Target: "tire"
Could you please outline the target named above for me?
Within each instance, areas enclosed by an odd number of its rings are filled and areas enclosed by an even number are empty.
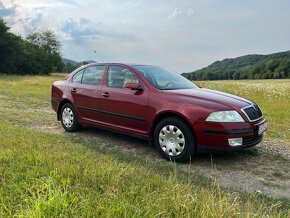
[[[81,126],[78,122],[77,118],[76,113],[72,104],[68,103],[67,103],[63,105],[60,112],[61,113],[60,115],[62,127],[68,132],[73,132],[78,130],[82,127]]]
[[[189,126],[182,120],[178,118],[174,117],[169,117],[160,121],[156,126],[154,133],[154,144],[161,156],[168,160],[179,162],[183,162],[187,161],[194,155],[195,151],[195,139],[193,134]]]

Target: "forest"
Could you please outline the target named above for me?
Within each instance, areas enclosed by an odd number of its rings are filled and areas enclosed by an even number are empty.
[[[228,80],[251,79],[277,79],[290,78],[290,50],[285,52],[281,52],[268,55],[249,55],[243,56],[236,58],[225,59],[221,61],[217,61],[207,67],[195,71],[181,74],[185,77],[191,80]]]
[[[28,34],[25,38],[23,38],[10,32],[8,27],[2,19],[0,19],[0,73],[5,74],[48,74],[52,72],[59,72],[63,71],[64,65],[61,56],[60,49],[61,45],[52,31],[48,30],[42,30]]]

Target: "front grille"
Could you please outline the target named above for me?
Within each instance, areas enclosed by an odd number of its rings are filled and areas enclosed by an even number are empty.
[[[257,104],[252,104],[252,105],[245,107],[241,109],[247,117],[251,122],[255,121],[261,118],[262,116],[262,112]]]
[[[263,138],[263,134],[260,135],[250,136],[243,137],[243,146],[249,147],[247,146],[253,146],[261,142]]]

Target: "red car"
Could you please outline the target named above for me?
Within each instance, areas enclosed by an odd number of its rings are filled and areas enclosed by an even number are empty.
[[[267,128],[267,124],[258,105],[248,100],[234,95],[199,87],[180,75],[156,66],[146,65],[113,63],[99,64],[95,63],[80,67],[67,76],[64,80],[54,82],[52,86],[51,103],[57,114],[57,119],[61,121],[63,128],[69,132],[76,131],[83,125],[92,126],[111,130],[147,139],[154,145],[163,157],[176,161],[187,161],[195,152],[237,150],[253,146],[261,142],[264,132]]]

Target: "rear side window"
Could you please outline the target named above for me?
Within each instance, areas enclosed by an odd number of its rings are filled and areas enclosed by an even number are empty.
[[[109,66],[108,74],[107,79],[107,85],[108,87],[121,88],[126,84],[124,83],[132,82],[139,83],[139,82],[135,75],[131,72],[125,68],[121,66]]]
[[[75,74],[74,75],[72,79],[72,82],[75,83],[81,83],[82,81],[83,74],[84,70],[81,70]]]
[[[99,66],[95,66],[87,67],[84,72],[82,82],[83,84],[96,85],[100,85],[102,80],[105,68],[105,66],[103,65],[97,65]]]

